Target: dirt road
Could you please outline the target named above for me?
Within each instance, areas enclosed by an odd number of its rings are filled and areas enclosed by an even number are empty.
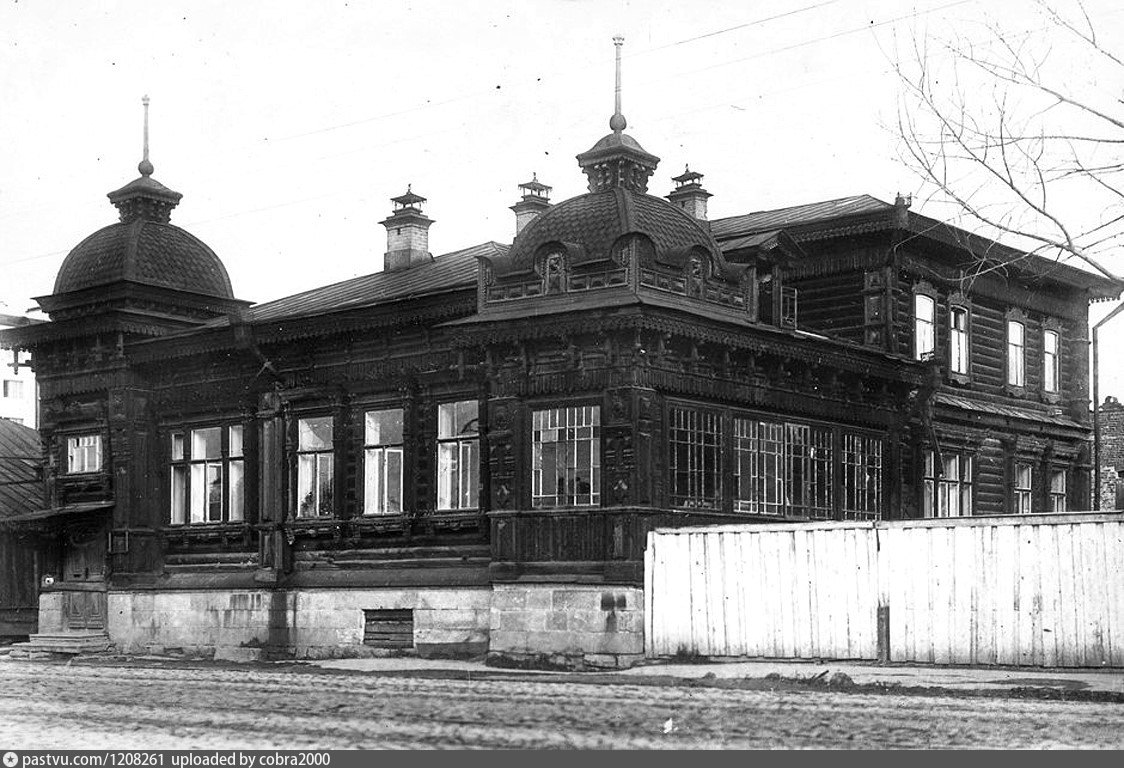
[[[1124,747],[1124,704],[866,694],[819,691],[728,690],[680,685],[604,684],[529,678],[436,679],[274,668],[93,666],[0,661],[0,749],[203,748],[678,748],[987,748]]]

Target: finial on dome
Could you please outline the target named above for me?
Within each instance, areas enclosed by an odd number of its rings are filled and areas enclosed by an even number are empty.
[[[150,99],[146,94],[142,98],[142,104],[144,108],[143,150],[142,160],[138,165],[138,171],[145,177],[151,176],[154,170],[153,164],[149,161],[149,107]]]
[[[621,51],[623,44],[625,38],[621,35],[617,35],[612,38],[616,49],[615,55],[616,59],[615,94],[615,110],[613,115],[610,120],[610,128],[615,133],[621,133],[627,126],[627,122],[621,111]]]

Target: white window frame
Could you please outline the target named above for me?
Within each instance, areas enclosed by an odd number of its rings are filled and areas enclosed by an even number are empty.
[[[601,441],[600,407],[596,405],[579,406],[534,410],[532,414],[532,506],[539,507],[580,506],[599,506],[601,501],[600,487]]]
[[[1007,319],[1007,374],[1006,378],[1007,384],[1013,387],[1025,387],[1026,324],[1019,320]]]
[[[949,371],[954,374],[965,376],[969,375],[970,332],[969,328],[970,316],[968,307],[958,304],[954,304],[949,306]],[[958,317],[962,319],[962,327],[958,327],[957,321]]]
[[[297,419],[297,448],[296,453],[297,473],[296,493],[293,500],[296,517],[301,518],[318,518],[329,517],[334,514],[335,490],[335,472],[334,451],[335,423],[332,416],[310,416]],[[314,422],[321,427],[326,423],[329,427],[326,445],[315,439]]]
[[[67,453],[66,474],[88,474],[97,472],[102,469],[102,439],[99,433],[70,436],[66,438]]]
[[[3,382],[2,396],[6,399],[24,399],[24,381],[13,379],[5,379]]]
[[[1054,513],[1063,513],[1067,511],[1067,481],[1065,469],[1052,469],[1050,475],[1050,487],[1049,491],[1050,511]]]
[[[882,517],[883,441],[880,437],[859,433],[843,432],[841,461],[842,485],[841,513],[844,520],[876,520]]]
[[[913,304],[914,316],[914,357],[918,360],[929,360],[935,352],[936,334],[936,299],[931,295],[924,292],[915,292]]]
[[[453,512],[479,509],[479,404],[477,400],[464,400],[438,404],[437,457],[437,507],[438,511]],[[455,425],[464,422],[459,431]]]
[[[717,411],[687,405],[673,405],[668,410],[669,473],[670,477],[669,493],[672,505],[678,508],[721,509],[723,501],[722,476],[722,416]]]
[[[369,410],[364,413],[364,477],[363,515],[395,515],[403,513],[404,433],[404,409],[400,408]],[[385,417],[397,418],[396,424],[392,421],[387,425],[381,420]]]
[[[1031,514],[1033,510],[1033,466],[1030,462],[1016,461],[1014,467],[1013,489],[1014,513],[1022,515]]]
[[[239,424],[201,426],[173,431],[170,436],[170,501],[169,525],[191,525],[244,522],[245,513],[244,426]],[[217,432],[218,449],[211,453],[206,452],[205,434],[209,432]]]
[[[1051,393],[1058,393],[1060,385],[1060,334],[1054,329],[1045,329],[1043,333],[1043,391]]]
[[[967,517],[973,515],[973,457],[969,454],[952,451],[941,451],[942,471],[940,477],[936,476],[936,453],[926,449],[924,457],[922,514],[927,518]]]

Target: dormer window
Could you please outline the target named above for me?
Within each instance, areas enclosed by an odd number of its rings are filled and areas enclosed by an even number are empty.
[[[66,470],[67,474],[93,473],[99,471],[102,465],[102,457],[101,436],[96,434],[67,437],[67,457]]]

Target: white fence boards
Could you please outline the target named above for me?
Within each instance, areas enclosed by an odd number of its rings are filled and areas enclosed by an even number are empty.
[[[685,652],[704,655],[785,658],[882,659],[952,664],[1124,667],[1124,519],[1114,515],[1045,515],[1030,517],[999,517],[885,522],[745,525],[658,530],[649,534],[645,558],[646,640],[648,656],[662,656]]]

